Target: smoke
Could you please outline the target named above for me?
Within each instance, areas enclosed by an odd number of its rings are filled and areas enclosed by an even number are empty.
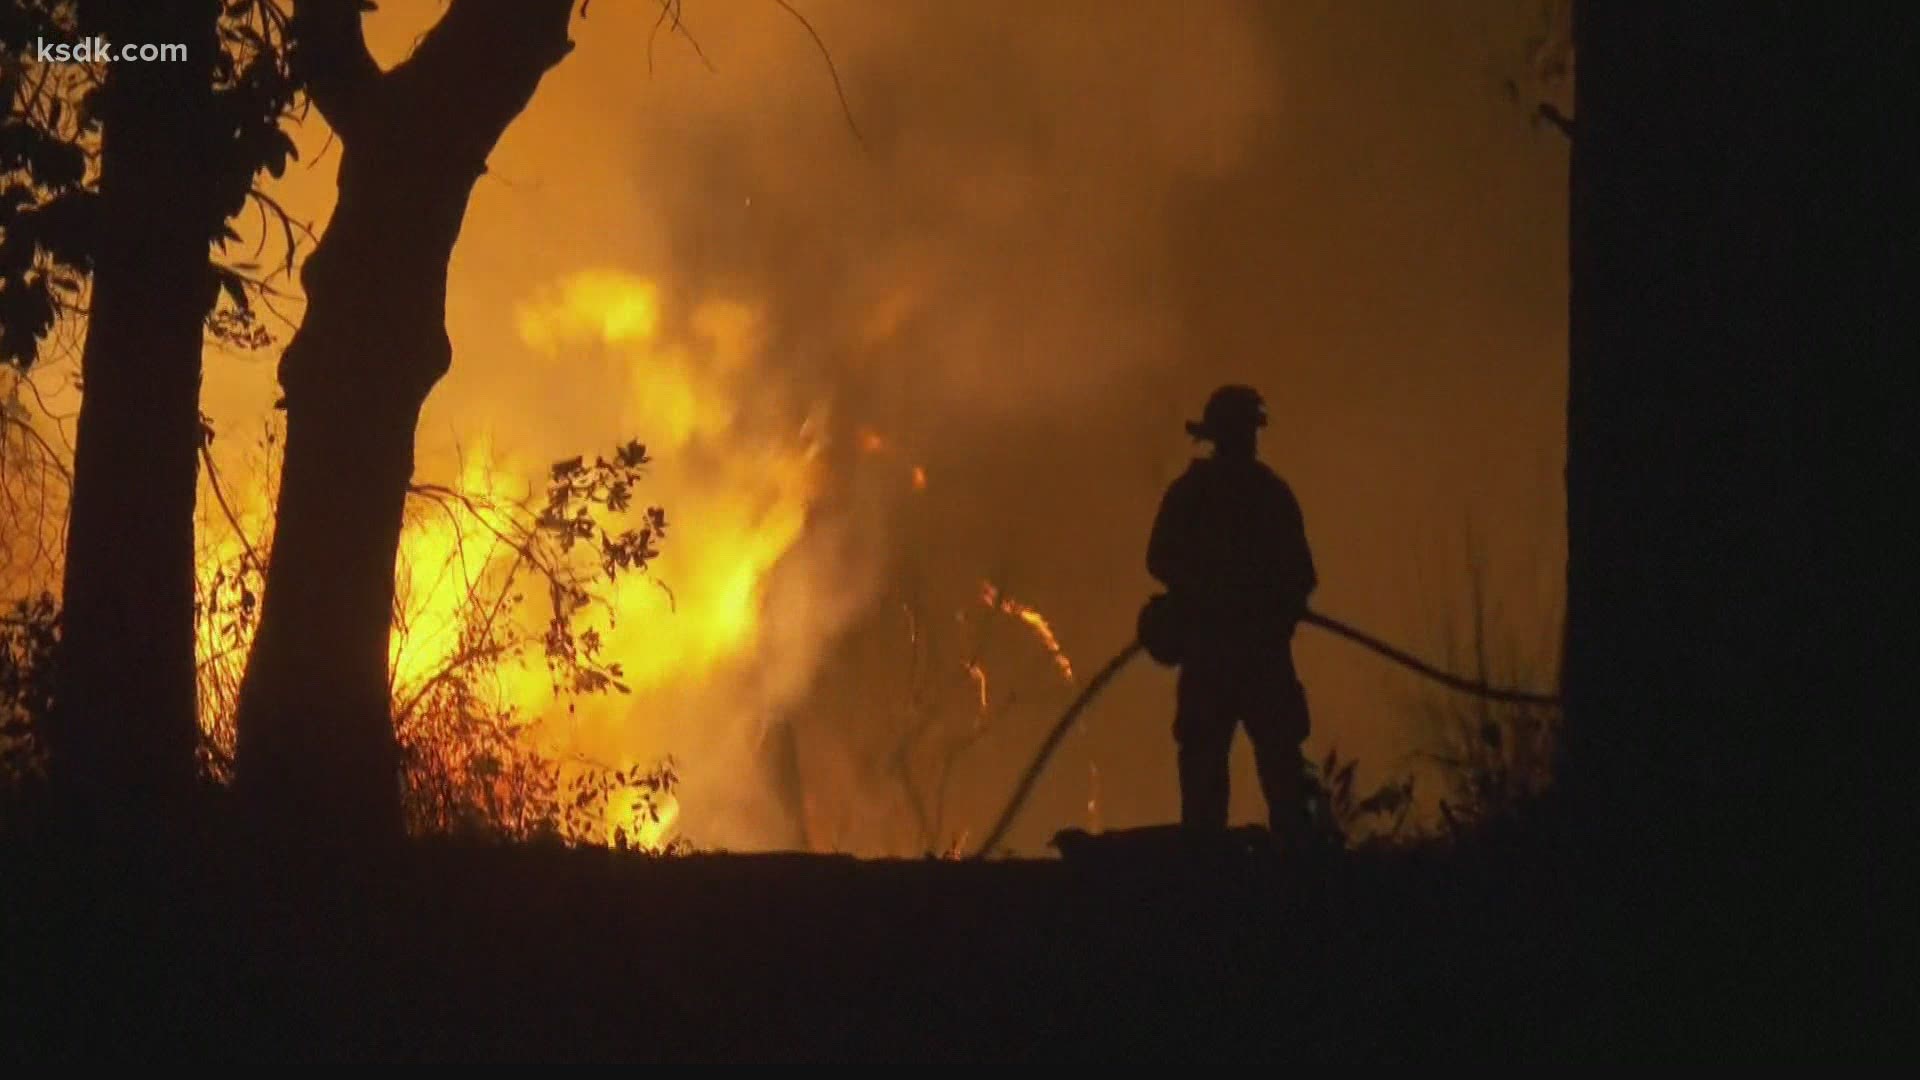
[[[797,3],[832,55],[832,71],[810,32],[774,2],[685,3],[678,28],[649,3],[600,1],[574,27],[577,46],[506,135],[472,201],[450,281],[454,369],[429,402],[419,441],[422,477],[458,475],[462,450],[483,441],[525,468],[635,436],[659,461],[642,501],[664,504],[673,527],[657,571],[677,602],[622,622],[618,646],[651,680],[641,693],[576,722],[573,736],[594,753],[681,759],[685,831],[697,841],[746,848],[790,844],[802,806],[857,850],[899,850],[907,807],[883,764],[901,701],[936,686],[939,709],[969,708],[978,691],[958,652],[947,671],[912,674],[907,626],[976,627],[983,579],[1041,610],[1084,671],[1125,642],[1147,587],[1140,556],[1156,499],[1190,452],[1178,425],[1219,381],[1250,381],[1268,391],[1276,421],[1265,452],[1301,494],[1330,610],[1416,646],[1456,618],[1461,528],[1470,522],[1491,551],[1513,631],[1531,642],[1557,597],[1564,371],[1564,149],[1504,101],[1497,75],[1524,56],[1532,6],[1513,2],[1376,8],[1335,3]],[[1168,677],[1129,675],[1035,802],[1021,847],[1085,816],[1092,775],[1107,825],[1166,820],[1174,813]],[[1049,657],[1014,625],[982,647],[996,688],[1012,696],[956,767],[944,818],[948,834],[981,827],[1066,697]],[[1337,648],[1303,639],[1300,657],[1317,713],[1315,740],[1388,767],[1414,746],[1394,712],[1407,688]],[[271,356],[213,360],[207,407],[223,429],[250,424],[272,401]],[[301,214],[324,221],[336,156],[316,118],[281,195]],[[393,63],[441,9],[435,0],[387,0],[372,21],[376,55]],[[746,597],[751,621],[735,638],[695,641],[726,602]],[[740,565],[751,568],[742,595],[702,591]],[[1235,812],[1253,817],[1258,796],[1240,768]]]

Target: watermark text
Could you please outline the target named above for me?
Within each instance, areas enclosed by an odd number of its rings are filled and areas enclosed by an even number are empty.
[[[104,38],[95,37],[74,42],[52,42],[36,38],[34,54],[39,63],[185,62],[188,58],[187,46],[182,43],[129,43],[116,46]]]

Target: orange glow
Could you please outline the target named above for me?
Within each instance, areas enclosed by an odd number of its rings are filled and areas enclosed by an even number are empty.
[[[680,810],[678,800],[670,796],[660,801],[656,816],[646,813],[643,789],[623,788],[609,797],[604,844],[610,847],[617,846],[624,840],[627,847],[650,851],[660,850],[672,839]]]
[[[1003,595],[992,582],[982,582],[982,602],[987,606],[1018,618],[1031,629],[1051,658],[1065,680],[1070,683],[1075,680],[1070,658],[1064,653],[1048,620],[1037,610]]]
[[[888,450],[888,443],[885,437],[873,429],[862,427],[856,435],[857,444],[863,453],[875,454]]]
[[[912,468],[911,478],[912,486],[915,491],[925,491],[927,487],[927,473],[923,466],[916,466]]]
[[[1096,834],[1102,831],[1102,821],[1100,809],[1100,796],[1101,792],[1100,773],[1097,763],[1089,762],[1089,796],[1086,803],[1087,831]]]
[[[395,567],[396,613],[390,644],[391,686],[398,715],[473,645],[474,598],[500,594],[510,574],[527,601],[502,605],[502,625],[522,644],[473,688],[483,709],[519,717],[518,738],[556,761],[611,771],[656,764],[677,744],[664,726],[676,704],[708,694],[726,699],[735,671],[753,659],[766,631],[762,615],[770,575],[800,538],[822,478],[815,420],[783,435],[740,423],[756,330],[754,314],[740,306],[707,303],[691,311],[692,342],[663,340],[661,291],[646,279],[616,271],[594,270],[571,275],[518,305],[514,321],[524,347],[545,358],[597,351],[623,370],[616,384],[628,394],[618,433],[642,438],[656,458],[635,500],[667,507],[670,536],[648,574],[630,573],[594,590],[604,605],[590,610],[585,623],[601,638],[600,663],[619,665],[630,692],[561,698],[541,657],[540,641],[550,615],[544,583],[526,569],[513,545],[501,542],[537,501],[547,461],[502,453],[485,437],[468,443],[456,482],[444,485],[462,500],[458,513],[430,503],[411,504]],[[656,849],[673,840],[681,820],[678,801],[666,796],[649,815],[643,787],[608,790],[602,819],[568,830],[576,842]],[[271,519],[272,493],[260,475],[228,471],[222,483],[245,530],[257,538]],[[224,521],[203,521],[202,580],[244,558],[245,545]],[[217,657],[245,657],[245,646],[203,630],[198,648],[204,665]],[[203,724],[212,732],[231,731],[230,693],[203,703]]]
[[[817,447],[804,436],[783,442],[730,438],[736,417],[733,378],[753,330],[749,312],[715,304],[696,310],[695,320],[717,345],[707,357],[653,339],[656,288],[646,280],[609,271],[578,274],[519,308],[518,323],[525,343],[545,353],[597,345],[610,349],[636,373],[626,424],[654,450],[670,516],[687,520],[687,533],[676,534],[660,563],[660,577],[671,585],[672,597],[640,577],[623,580],[616,594],[616,627],[607,640],[638,690],[703,675],[750,647],[756,634],[764,583],[771,569],[801,534],[807,507],[818,486]],[[697,444],[712,476],[665,476],[693,454]]]
[[[989,690],[987,673],[982,665],[976,661],[965,664],[965,669],[976,686],[980,715],[983,720],[989,709]]]

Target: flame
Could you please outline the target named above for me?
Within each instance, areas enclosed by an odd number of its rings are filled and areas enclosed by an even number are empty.
[[[975,684],[977,692],[980,716],[983,720],[990,708],[989,699],[989,689],[987,672],[978,661],[970,661],[965,666],[965,670]]]
[[[523,343],[549,356],[566,347],[596,338],[608,345],[652,342],[660,326],[659,292],[655,285],[618,271],[589,269],[570,276],[561,286],[556,297],[523,306],[516,312],[515,326]]]
[[[599,270],[572,275],[519,307],[516,320],[524,343],[550,358],[569,350],[597,350],[605,354],[628,393],[620,433],[643,439],[656,459],[642,497],[666,507],[671,532],[651,576],[625,575],[611,594],[613,613],[602,633],[605,659],[621,664],[634,699],[601,699],[581,707],[565,738],[566,749],[602,760],[657,759],[684,734],[671,723],[684,711],[742,707],[731,699],[723,706],[709,699],[735,688],[734,675],[765,641],[764,603],[774,569],[799,543],[824,480],[821,438],[824,417],[810,411],[797,426],[769,421],[787,403],[770,401],[752,362],[760,340],[757,314],[742,305],[708,302],[691,311],[691,340],[668,340],[662,333],[660,292],[652,282],[622,272]],[[701,724],[716,724],[722,717],[701,715]]]
[[[487,707],[528,719],[517,736],[554,759],[617,771],[660,762],[690,730],[712,730],[721,706],[747,713],[738,670],[764,645],[763,607],[773,570],[800,540],[821,484],[821,417],[810,414],[798,425],[773,423],[785,402],[768,402],[750,363],[759,338],[756,314],[742,305],[708,302],[691,309],[685,339],[668,337],[661,291],[649,280],[616,270],[588,270],[565,278],[518,305],[514,323],[526,349],[552,362],[596,353],[607,367],[594,386],[622,396],[621,429],[594,433],[608,443],[631,437],[645,441],[655,461],[636,501],[668,510],[669,536],[648,574],[627,574],[599,592],[607,607],[593,625],[602,642],[599,661],[618,665],[631,692],[561,701],[538,651],[548,615],[537,580],[520,590],[533,597],[503,614],[533,654],[494,668],[480,691]],[[557,445],[549,455],[506,454],[484,436],[467,447],[450,491],[459,505],[412,504],[395,566],[396,610],[390,645],[391,681],[397,712],[473,646],[473,598],[514,569],[517,553],[494,534],[511,532],[509,514],[530,504],[548,461],[592,446]],[[571,838],[586,842],[657,848],[671,840],[683,814],[680,802],[667,795],[649,813],[643,787],[620,787],[608,793],[602,819]],[[265,470],[227,470],[224,484],[246,534],[265,536],[273,502]],[[208,520],[202,531],[203,583],[244,557],[249,545],[231,527]],[[204,628],[198,645],[203,665],[247,650]],[[204,726],[231,731],[231,694],[202,703]],[[700,726],[673,723],[697,716]]]
[[[624,842],[626,846],[649,851],[660,851],[672,840],[680,812],[678,799],[669,795],[660,800],[654,812],[649,814],[645,788],[624,787],[609,795],[605,845],[613,848]]]
[[[395,621],[389,644],[389,662],[395,698],[402,703],[459,658],[470,598],[485,587],[487,575],[500,572],[501,551],[495,533],[510,533],[512,526],[503,507],[529,497],[529,484],[514,479],[516,463],[496,458],[490,442],[482,439],[464,465],[453,489],[463,506],[456,512],[450,507],[416,508],[406,529],[395,568]],[[547,690],[545,673],[522,667],[505,667],[496,673],[502,705],[523,709],[536,705]]]
[[[871,456],[878,455],[892,455],[894,448],[893,440],[881,432],[869,426],[862,426],[854,433],[855,444],[863,454]],[[925,492],[928,482],[927,473],[924,466],[916,464],[910,467],[908,474],[911,489],[916,492]]]
[[[992,582],[982,582],[981,599],[986,606],[1017,618],[1031,629],[1067,682],[1072,683],[1075,678],[1070,658],[1064,653],[1048,620],[1037,610],[1003,595]]]

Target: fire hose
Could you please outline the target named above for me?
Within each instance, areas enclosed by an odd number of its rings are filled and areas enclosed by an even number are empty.
[[[984,859],[1002,843],[1060,744],[1087,708],[1125,667],[1145,649],[1142,640],[1135,638],[1096,671],[1050,731],[1016,785],[1008,803],[972,859]],[[1346,639],[1406,669],[1456,691],[1501,703],[1540,706],[1558,706],[1558,696],[1495,686],[1449,673],[1350,625],[1309,609],[1301,620]]]

